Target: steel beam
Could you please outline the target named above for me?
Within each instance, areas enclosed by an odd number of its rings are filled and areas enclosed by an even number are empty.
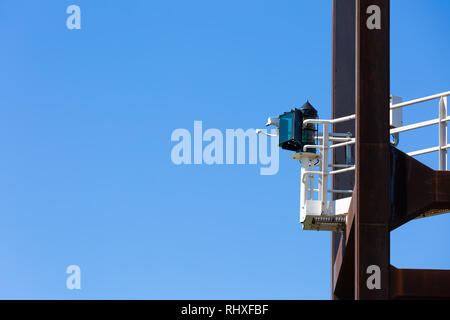
[[[390,231],[413,219],[443,213],[450,210],[450,171],[435,171],[390,145],[389,132],[389,99],[390,95],[389,46],[389,0],[333,0],[333,119],[356,113],[356,128],[349,123],[335,124],[333,132],[351,132],[356,138],[355,151],[355,178],[351,173],[333,177],[333,189],[354,189],[347,219],[346,231],[332,234],[332,298],[340,299],[450,299],[450,270],[426,270],[396,269],[390,265]],[[333,165],[346,164],[345,151],[335,151],[333,155]],[[447,101],[441,100],[440,119],[447,117]],[[379,285],[369,285],[369,281],[378,272],[372,270],[379,270]],[[440,150],[440,169],[445,168],[446,154]],[[447,141],[441,138],[440,144],[441,150]],[[441,125],[441,133],[447,130]]]
[[[427,299],[450,299],[450,270],[435,270],[413,269],[398,269],[391,266],[390,273],[391,282],[390,293],[390,299],[418,299],[422,300]]]
[[[356,184],[357,192],[354,197],[355,207],[355,299],[389,299],[390,245],[389,214],[390,210],[389,195],[390,150],[389,131],[390,66],[390,46],[389,42],[390,18],[390,0],[356,0],[357,31],[356,40]],[[381,286],[375,288],[368,286],[368,280],[371,275],[379,277]],[[379,271],[373,271],[376,267]]]
[[[450,171],[435,171],[417,160],[409,156],[396,148],[392,147],[391,152],[391,179],[390,194],[391,198],[390,227],[391,231],[412,220],[421,217],[425,217],[450,211]]]
[[[332,115],[333,119],[339,118],[355,114],[355,61],[356,9],[356,2],[353,0],[333,0],[333,44],[332,73]],[[332,232],[332,265],[331,269],[332,277],[332,299],[354,299],[353,290],[340,290],[337,296],[335,292],[337,278],[341,271],[340,268],[342,259],[346,253],[346,246],[348,234],[337,233]],[[333,176],[333,189],[344,190],[353,190],[354,186],[354,172],[351,172]],[[333,164],[346,164],[347,160],[354,161],[354,146],[352,146],[350,154],[352,159],[347,159],[345,147],[333,150]],[[350,132],[352,137],[355,137],[355,123],[351,121],[342,123],[333,125],[333,132],[345,133]],[[345,195],[334,194],[334,199],[345,197]],[[350,277],[353,278],[352,267],[346,274],[350,273]]]

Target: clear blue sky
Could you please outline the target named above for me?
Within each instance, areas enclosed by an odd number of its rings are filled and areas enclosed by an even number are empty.
[[[193,120],[202,120],[204,128],[259,128],[269,115],[277,115],[309,99],[324,119],[330,117],[331,105],[331,1],[169,1],[44,1],[2,0],[0,4],[0,144],[0,298],[63,299],[330,299],[330,233],[302,231],[298,222],[299,192],[299,165],[289,158],[289,152],[280,152],[280,172],[273,176],[260,176],[258,165],[175,166],[170,159],[172,130],[179,128],[193,129]],[[392,1],[391,93],[410,99],[450,90],[449,58],[450,52],[450,2],[446,0]],[[392,233],[392,264],[398,267],[450,268],[450,214],[411,223]],[[402,137],[400,148],[407,151],[436,145],[435,129]],[[406,123],[434,118],[437,113],[436,103],[412,107],[404,115]],[[70,291],[66,287],[66,267],[73,264],[80,265],[82,273],[82,289]],[[82,13],[82,30],[66,29],[66,7],[72,4],[80,5]],[[436,169],[437,155],[421,158]]]

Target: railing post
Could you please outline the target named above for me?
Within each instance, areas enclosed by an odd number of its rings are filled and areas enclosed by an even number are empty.
[[[347,165],[351,165],[352,163],[352,145],[347,145],[346,147],[345,145],[346,159],[345,164]],[[347,138],[349,138],[350,139],[352,135],[351,132],[347,132]]]
[[[447,149],[445,148],[447,145],[447,122],[442,120],[444,120],[447,118],[447,96],[441,97],[439,105],[439,118],[440,122],[439,123],[439,170],[447,170]]]
[[[310,170],[309,160],[305,158],[304,157],[301,161],[300,159],[301,165],[301,177],[300,198],[300,210],[301,214],[305,212],[306,208],[306,202],[308,195],[309,178],[309,174],[305,174]],[[301,218],[300,216],[300,220],[301,222]]]
[[[319,190],[320,191],[319,198],[321,202],[321,214],[325,216],[327,208],[328,192],[328,155],[329,133],[329,123],[324,123],[323,128],[323,148],[321,152],[321,170],[322,174],[320,176],[319,181],[320,185]]]
[[[391,128],[398,128],[403,126],[402,112],[402,108],[397,108],[399,109],[390,109],[390,122]],[[391,96],[390,103],[390,108],[394,105],[402,103],[403,99],[401,97],[397,96]],[[393,141],[390,143],[395,147],[397,147],[399,143],[399,133],[394,133],[393,135],[392,133]]]
[[[309,198],[310,200],[314,200],[314,175],[310,173],[309,176],[309,193],[310,191]],[[314,170],[314,166],[310,161],[310,166],[309,168],[310,172]]]

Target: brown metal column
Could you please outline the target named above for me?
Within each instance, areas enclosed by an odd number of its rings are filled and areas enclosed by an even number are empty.
[[[390,28],[389,21],[390,15],[389,0],[356,0],[357,33],[356,38],[356,148],[356,195],[354,193],[355,211],[355,299],[389,299],[390,247],[389,215],[390,211],[389,198],[390,147],[389,142],[389,88],[390,84],[389,33]],[[371,266],[379,267],[380,271],[381,287],[373,289],[368,288],[367,281],[372,274]]]
[[[333,119],[355,114],[355,88],[356,84],[355,69],[356,6],[355,0],[333,0],[333,46],[332,95],[332,115]],[[339,271],[335,266],[337,255],[339,255],[338,259],[343,259],[346,247],[345,234],[332,232],[332,299],[353,299],[354,295],[352,291],[336,296],[334,292]],[[354,187],[354,172],[347,173],[333,176],[333,189],[344,190],[352,190]],[[332,131],[342,133],[350,132],[354,138],[355,134],[355,125],[353,121],[336,124]],[[333,154],[333,164],[345,164],[346,160],[345,153],[345,148],[337,148]],[[336,195],[335,199],[341,198],[349,195]],[[354,152],[352,152],[352,158],[354,158]]]

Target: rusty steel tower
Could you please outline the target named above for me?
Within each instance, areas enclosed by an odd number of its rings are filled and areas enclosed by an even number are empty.
[[[448,98],[450,91],[406,102],[390,93],[390,0],[333,0],[332,120],[320,119],[317,111],[308,101],[300,108],[295,108],[277,117],[270,117],[266,126],[277,126],[280,148],[296,152],[290,156],[301,163],[300,186],[300,220],[304,230],[332,231],[331,279],[332,278],[332,299],[450,299],[450,270],[430,270],[398,269],[390,264],[390,232],[411,220],[450,212],[450,172],[447,167],[447,152],[450,147],[447,137],[448,109]],[[400,133],[434,125],[438,125],[439,139],[438,146],[406,153],[397,149]],[[402,110],[411,105],[438,99],[439,118],[403,126]],[[413,157],[434,152],[439,153],[439,170],[433,170]]]
[[[450,208],[450,173],[447,169],[447,126],[447,93],[392,106],[390,87],[390,0],[333,0],[333,27],[332,114],[334,119],[355,115],[355,122],[333,123],[333,132],[350,132],[355,139],[352,151],[355,170],[332,176],[333,190],[353,190],[344,228],[341,232],[332,232],[332,299],[450,299],[450,270],[396,269],[390,262],[390,232],[415,218],[447,212]],[[404,107],[410,104],[440,98],[440,118],[416,125],[416,127],[438,124],[440,132],[439,146],[409,154],[404,153],[391,144],[390,135],[413,129],[407,126],[394,129],[390,126],[390,110]],[[436,171],[415,160],[412,156],[438,150],[440,157],[440,170]],[[374,265],[379,270],[380,283],[376,288],[366,285]],[[345,151],[336,149],[332,158],[333,165],[343,164],[349,159]],[[333,199],[343,198],[343,194],[334,194]]]

